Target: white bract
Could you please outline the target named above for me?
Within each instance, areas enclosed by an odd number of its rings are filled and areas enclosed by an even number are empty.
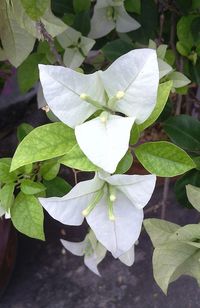
[[[82,64],[88,53],[91,50],[95,43],[96,42],[92,39],[82,36],[81,33],[70,27],[67,30],[58,36],[57,37],[58,41],[60,44],[65,50],[63,58],[63,61],[66,66],[71,68],[73,69],[77,68]]]
[[[99,242],[97,240],[92,230],[90,230],[90,231],[86,236],[83,242],[70,242],[65,240],[61,240],[61,242],[65,248],[66,249],[68,250],[73,254],[77,256],[84,256],[84,262],[87,267],[96,274],[100,276],[97,266],[104,258],[106,255],[106,248]]]
[[[138,29],[141,25],[127,13],[124,7],[124,1],[112,0],[98,0],[94,8],[94,12],[93,16],[91,20],[91,30],[88,36],[95,39],[102,37],[106,35],[114,29],[116,28],[116,31],[122,33],[129,32]]]
[[[94,179],[78,183],[68,194],[61,198],[54,197],[52,198],[38,198],[41,204],[53,218],[64,224],[77,226],[82,224],[85,216],[89,225],[93,231],[98,241],[117,258],[129,251],[138,239],[141,229],[143,218],[143,208],[148,202],[154,190],[156,179],[155,175],[107,175],[97,174]]]
[[[70,251],[73,254],[77,256],[84,256],[84,262],[85,264],[91,271],[100,276],[100,275],[99,271],[97,267],[100,262],[105,258],[107,250],[96,238],[95,234],[91,229],[82,242],[72,242],[61,239],[61,242],[66,250]],[[128,266],[131,266],[134,262],[134,255],[135,257],[134,248],[134,244],[128,251],[120,256],[119,259],[121,262]]]
[[[143,122],[148,118],[155,107],[159,80],[159,75],[156,51],[149,49],[140,49],[131,51],[117,59],[106,71],[98,71],[92,74],[85,75],[64,67],[45,65],[39,65],[40,73],[40,78],[43,89],[45,99],[53,113],[63,122],[69,126],[75,128],[75,132],[78,144],[86,156],[96,165],[108,172],[113,173],[116,169],[117,165],[128,150],[130,134],[131,129],[134,122],[139,124]],[[85,123],[85,121],[97,111],[101,111],[101,115]]]

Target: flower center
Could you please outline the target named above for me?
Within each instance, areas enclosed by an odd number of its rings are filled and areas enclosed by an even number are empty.
[[[118,13],[115,8],[116,7],[109,6],[108,8],[107,6],[106,13],[106,17],[108,21],[116,21]]]

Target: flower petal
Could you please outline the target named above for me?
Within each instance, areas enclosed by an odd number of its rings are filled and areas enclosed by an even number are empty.
[[[139,209],[141,209],[147,204],[151,197],[155,187],[156,180],[156,176],[154,175],[119,175],[117,174],[110,177],[105,177],[105,181],[112,185],[116,186],[118,190],[125,194],[127,198],[131,201],[133,205]]]
[[[71,253],[77,256],[83,256],[85,252],[86,245],[85,240],[81,242],[72,242],[61,239],[62,240],[60,240],[66,250],[70,251]]]
[[[88,37],[95,39],[102,37],[106,35],[110,32],[115,28],[115,22],[112,20],[108,20],[107,16],[106,15],[106,8],[97,8],[95,5],[94,12],[94,13],[91,20],[91,29],[88,35]]]
[[[86,218],[88,223],[92,229],[96,236],[99,242],[104,246],[112,253],[115,258],[117,258],[126,252],[131,248],[138,238],[140,233],[143,219],[143,210],[140,210],[134,207],[128,198],[124,194],[117,190],[117,198],[113,206],[115,221],[110,221],[108,214],[108,209],[106,201],[106,197],[102,198],[90,214]]]
[[[51,216],[62,223],[68,225],[81,225],[84,219],[82,212],[87,206],[91,199],[94,193],[100,189],[103,185],[103,181],[96,177],[94,179],[78,183],[68,194],[61,198],[57,197],[47,198],[39,198],[39,200],[42,205]]]
[[[77,44],[79,38],[81,38],[81,33],[70,27],[68,27],[66,31],[65,31],[56,37],[61,46],[65,49],[70,46],[73,45]]]
[[[124,6],[119,6],[121,7],[116,8],[118,14],[116,22],[116,31],[120,32],[121,33],[129,32],[137,29],[141,26],[138,22],[129,15],[124,8]]]
[[[128,251],[120,256],[119,259],[121,262],[128,266],[132,266],[135,260],[135,257],[134,244]]]
[[[113,115],[109,115],[108,119],[104,124],[99,117],[85,123],[75,128],[75,132],[78,144],[86,156],[96,165],[100,167],[109,173],[113,173],[116,169],[117,165],[121,159],[125,154],[128,148],[131,128],[134,122],[134,118],[126,118],[119,116]]]
[[[166,62],[161,59],[158,58],[159,74],[159,79],[160,79],[169,73],[173,71],[173,68]]]
[[[125,94],[121,100],[116,105],[115,110],[123,113],[129,116],[134,116],[137,123],[142,123],[149,117],[155,106],[156,102],[158,85],[159,83],[159,72],[156,51],[148,48],[144,49],[133,50],[117,59],[106,71],[100,73],[104,86],[109,98],[115,96],[118,91],[123,91]]]
[[[97,262],[94,252],[93,254],[89,256],[87,255],[84,256],[84,262],[87,267],[94,273],[99,276],[101,276],[98,270],[97,266]]]
[[[72,69],[78,68],[83,62],[84,61],[84,57],[83,56],[77,48],[66,48],[64,53],[63,60],[64,64],[68,67]]]
[[[85,75],[74,71],[68,68],[63,67],[59,66],[43,65],[40,64],[39,67],[41,84],[42,84],[44,96],[50,108],[55,115],[63,122],[69,126],[73,128],[77,125],[83,122],[96,111],[96,107],[82,100],[80,97],[81,93],[85,93],[93,98],[92,99],[96,100],[100,102],[104,101],[104,89],[99,76],[98,72],[93,74]]]

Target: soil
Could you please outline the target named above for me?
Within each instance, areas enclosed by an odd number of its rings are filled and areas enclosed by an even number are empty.
[[[45,222],[46,242],[34,240],[18,234],[18,254],[15,269],[6,291],[0,301],[0,308],[89,308],[161,308],[196,308],[200,307],[200,289],[194,279],[189,277],[183,277],[170,285],[167,298],[156,284],[153,278],[151,259],[153,249],[149,238],[146,233],[142,232],[136,250],[136,261],[132,267],[127,267],[119,261],[112,258],[109,254],[99,267],[102,277],[98,277],[87,269],[83,264],[83,259],[72,255],[68,252],[63,251],[59,238],[77,241],[83,239],[86,226],[76,227],[67,227],[58,223],[46,215]],[[10,122],[1,128],[1,138],[0,142],[1,156],[11,156],[17,144],[16,135],[16,128],[19,122],[29,122],[35,126],[48,122],[43,112],[37,110],[35,104],[30,103],[20,109],[12,107],[12,115]],[[172,183],[169,193],[166,219],[181,225],[199,222],[199,215],[195,210],[183,209],[175,200]],[[162,187],[160,186],[155,191],[148,208],[158,203],[162,195]],[[160,217],[160,209],[148,213],[147,217]],[[4,115],[1,111],[0,118]]]

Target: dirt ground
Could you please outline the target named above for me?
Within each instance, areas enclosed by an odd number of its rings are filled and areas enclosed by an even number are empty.
[[[142,232],[136,251],[136,259],[135,263],[131,268],[127,267],[117,260],[115,261],[109,254],[99,267],[102,277],[100,278],[89,271],[83,264],[83,259],[72,255],[67,252],[64,255],[59,239],[64,228],[66,234],[65,238],[72,240],[81,240],[83,236],[84,226],[80,228],[76,227],[66,227],[54,221],[46,214],[45,230],[47,239],[45,243],[28,238],[22,235],[18,234],[18,254],[15,269],[6,291],[0,301],[0,308],[96,308],[180,308],[196,308],[200,307],[200,290],[195,280],[189,277],[183,277],[170,285],[167,298],[158,287],[153,279],[151,259],[152,257],[152,245],[146,233]],[[1,156],[7,156],[12,154],[16,145],[15,129],[19,122],[24,121],[37,125],[45,122],[46,119],[43,113],[37,111],[33,104],[24,106],[22,103],[21,110],[12,108],[12,112],[6,111],[10,118],[9,122],[1,127],[0,144]],[[198,212],[188,209],[182,209],[175,200],[172,184],[169,194],[168,205],[166,215],[166,219],[181,225],[188,223],[197,223],[199,220]],[[156,204],[161,197],[162,189],[160,186],[155,191],[149,206]],[[147,217],[160,217],[159,211],[149,213]],[[1,111],[0,118],[5,116]],[[15,122],[16,117],[21,119]]]

